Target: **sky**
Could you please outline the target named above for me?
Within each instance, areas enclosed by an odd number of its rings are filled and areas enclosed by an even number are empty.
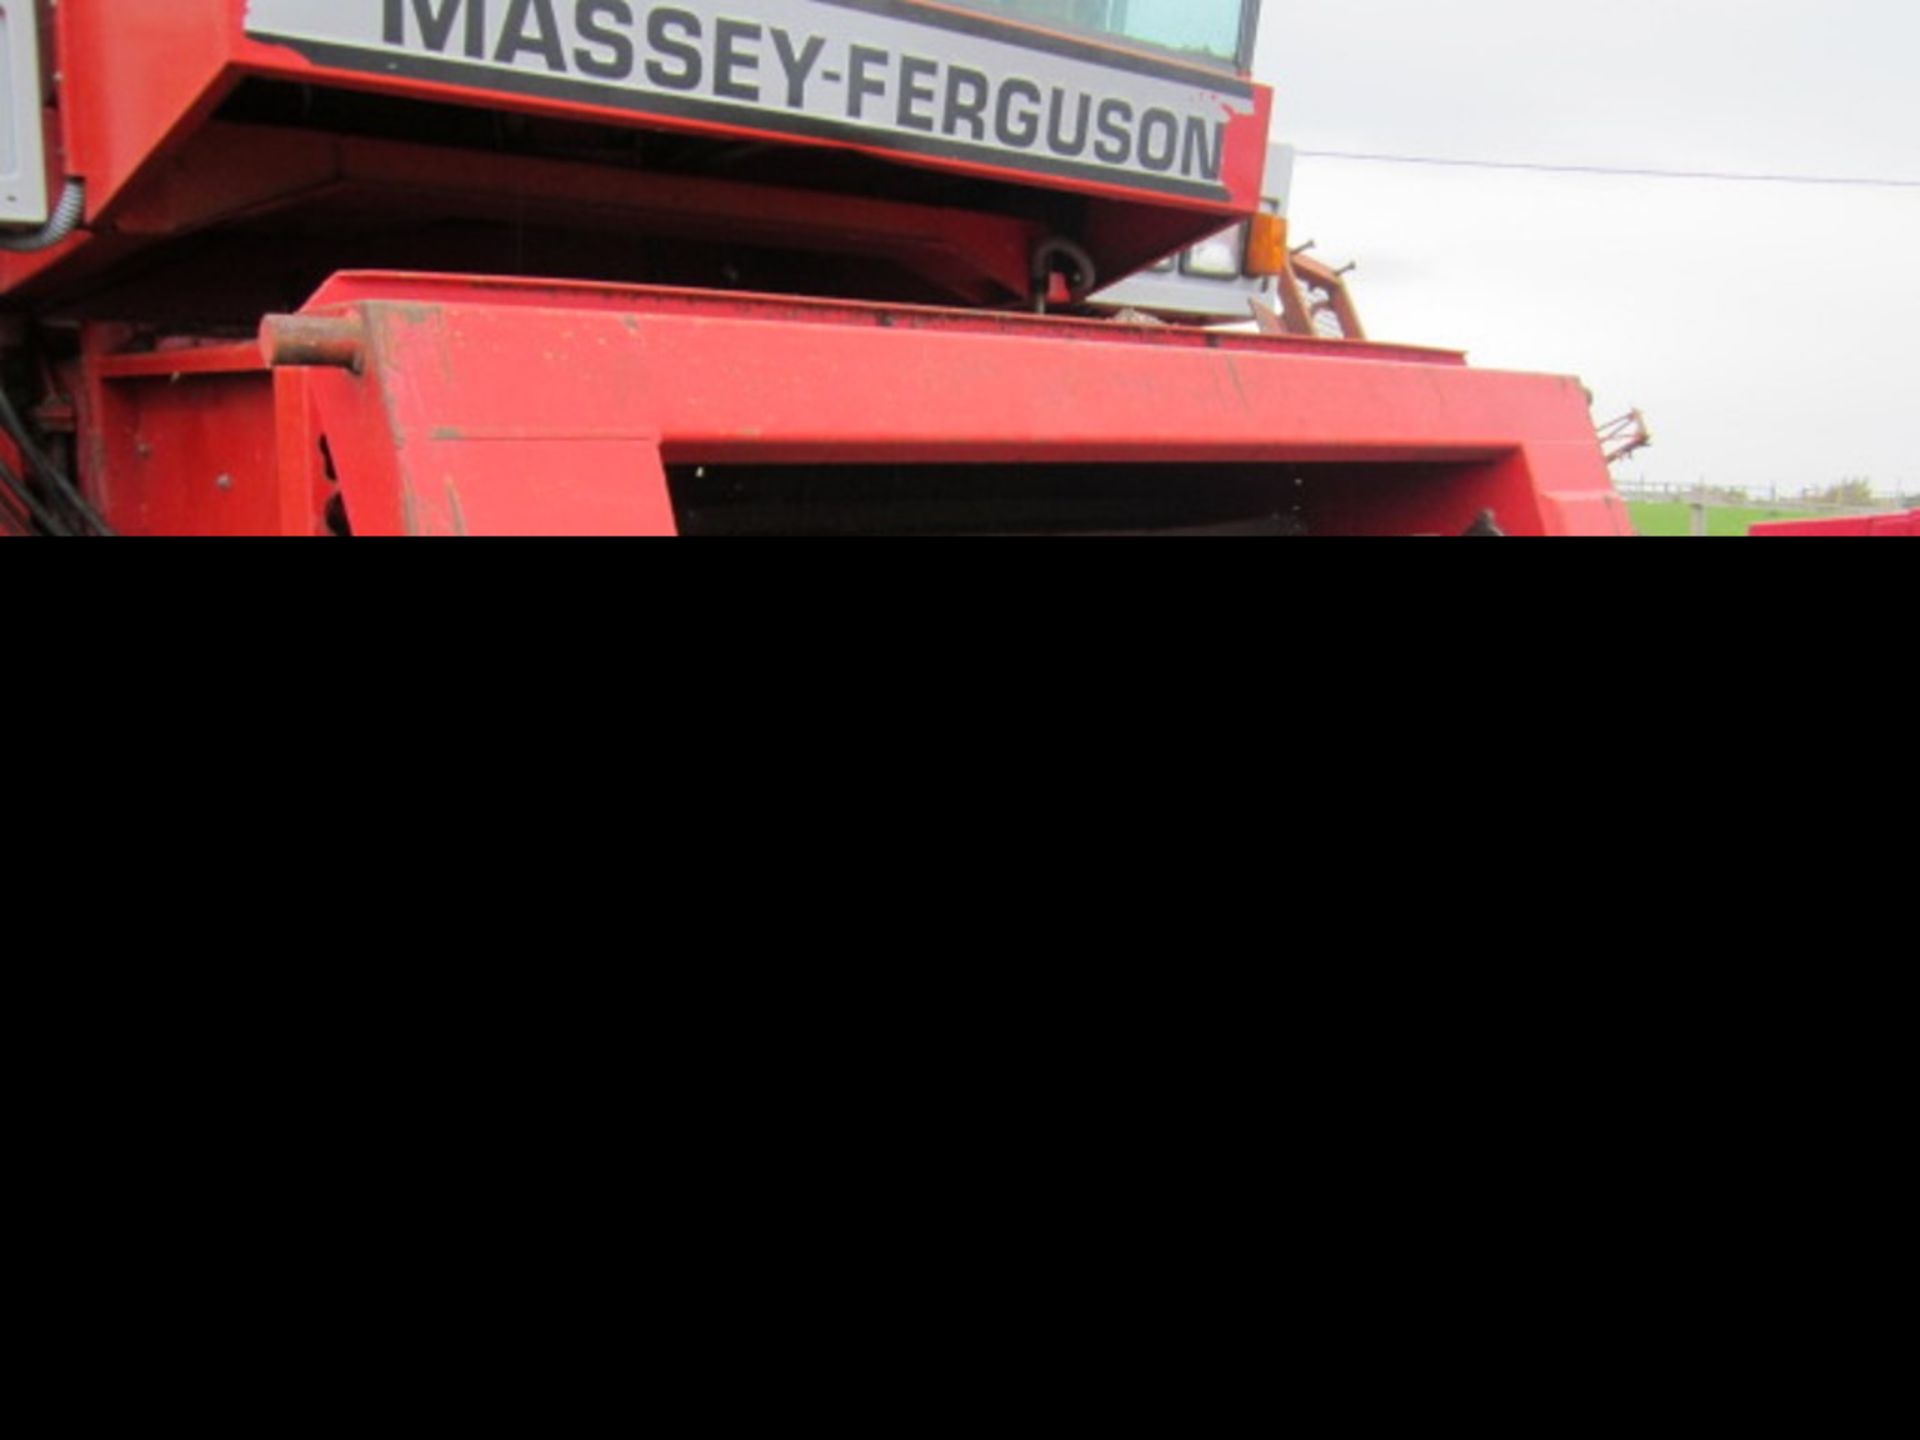
[[[1641,408],[1657,436],[1655,448],[1616,468],[1617,478],[1684,487],[1704,481],[1765,494],[1867,476],[1883,494],[1920,494],[1920,191],[1601,177],[1418,167],[1302,157],[1291,198],[1294,234],[1324,260],[1360,264],[1350,281],[1372,338],[1467,349],[1478,366],[1578,374],[1595,394],[1597,420]],[[1309,150],[1623,167],[1920,179],[1920,0],[1270,0],[1266,0],[1257,74],[1278,89],[1276,136]]]

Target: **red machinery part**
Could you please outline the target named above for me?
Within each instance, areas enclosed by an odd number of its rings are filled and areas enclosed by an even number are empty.
[[[948,72],[973,41],[1023,46],[1070,85],[1156,86],[1153,166],[1101,168],[993,146],[973,155],[914,140],[917,70],[895,46],[891,120],[862,127],[707,102],[674,112],[651,96],[548,83],[538,58],[501,77],[500,48],[464,38],[478,0],[40,0],[57,40],[52,179],[85,183],[86,229],[42,254],[0,253],[8,391],[33,432],[117,530],[135,534],[647,534],[764,529],[1184,530],[1269,522],[1282,533],[1630,534],[1575,380],[1470,370],[1458,354],[1345,340],[1212,333],[1019,314],[1054,276],[1034,265],[1051,247],[1084,250],[1105,275],[1153,262],[1258,208],[1271,94],[1231,72],[1115,51],[915,0],[680,0],[708,18],[713,83],[735,12],[836,24],[844,52],[918,16]],[[433,18],[430,58],[286,37],[338,25],[424,36]],[[505,26],[547,10],[520,3],[484,13]]]
[[[1765,522],[1751,527],[1750,536],[1766,538],[1867,538],[1920,537],[1920,509],[1903,513]]]
[[[987,145],[956,145],[899,125],[892,109],[867,117],[874,125],[785,112],[785,106],[693,103],[644,87],[557,82],[525,55],[517,67],[465,62],[458,28],[444,38],[444,53],[427,49],[415,21],[420,12],[508,17],[507,7],[464,0],[394,5],[409,46],[388,54],[272,36],[258,18],[296,7],[322,29],[337,15],[377,35],[386,0],[167,0],[166,4],[69,0],[51,8],[63,75],[56,136],[63,173],[87,182],[87,227],[109,247],[88,266],[107,265],[145,240],[187,233],[358,180],[322,130],[232,124],[221,111],[244,87],[352,94],[754,144],[873,157],[1026,192],[1036,185],[1081,196],[1083,241],[1109,276],[1127,273],[1258,208],[1272,92],[1217,68],[1133,56],[1119,73],[1186,99],[1192,123],[1217,114],[1218,133],[1204,144],[1181,130],[1174,153],[1192,181],[1120,167],[1074,162]],[[873,26],[988,25],[1011,47],[1043,44],[1027,27],[962,16],[940,6],[837,0],[817,13]],[[90,243],[86,233],[59,249],[31,256],[0,255],[0,293],[20,289]],[[1034,52],[1035,63],[1077,64],[1095,74],[1112,51],[1056,36]],[[818,201],[759,184],[760,213],[773,223],[792,212],[801,225],[818,223]],[[782,69],[768,53],[752,73],[768,102],[785,93]],[[1029,102],[1021,112],[1022,132],[1050,136],[1049,128]],[[874,231],[925,230],[925,216],[903,216]],[[517,192],[519,180],[501,170],[484,189]],[[747,8],[794,7],[794,0],[753,0]],[[396,183],[435,185],[432,170]],[[1021,234],[1021,268],[1036,237]],[[986,209],[1020,210],[1015,199]]]
[[[710,466],[995,467],[1038,476],[1044,467],[1251,467],[1314,533],[1463,533],[1489,510],[1510,534],[1628,534],[1631,526],[1598,454],[1584,393],[1574,380],[1473,370],[1450,352],[1072,320],[641,288],[395,274],[344,274],[296,317],[268,319],[262,344],[92,359],[82,426],[104,441],[98,492],[113,524],[128,532],[323,533],[332,500],[355,534],[670,534],[685,524],[670,478]]]

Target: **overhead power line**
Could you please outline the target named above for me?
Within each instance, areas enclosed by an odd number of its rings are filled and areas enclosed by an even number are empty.
[[[1449,157],[1401,155],[1337,151],[1300,150],[1299,158],[1508,171],[1664,179],[1866,188],[1920,189],[1920,179],[1738,172],[1503,161]]]

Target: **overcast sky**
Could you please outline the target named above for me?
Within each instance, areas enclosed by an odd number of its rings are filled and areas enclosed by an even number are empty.
[[[1861,189],[1502,173],[1302,159],[1292,200],[1296,238],[1319,240],[1319,258],[1361,263],[1352,283],[1372,337],[1467,348],[1478,365],[1580,374],[1595,393],[1600,419],[1637,407],[1646,412],[1659,444],[1617,474],[1671,484],[1714,483],[1786,490],[1858,475],[1920,494],[1920,189]],[[1279,88],[1277,134],[1302,148],[1500,160],[1920,179],[1920,0],[1266,0],[1259,75]]]

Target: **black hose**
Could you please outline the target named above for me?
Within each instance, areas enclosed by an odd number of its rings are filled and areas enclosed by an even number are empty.
[[[0,386],[0,426],[15,443],[30,468],[64,506],[78,518],[84,531],[100,537],[110,536],[114,533],[104,520],[59,468],[41,450],[15,409],[4,388]]]
[[[32,532],[34,522],[25,506],[24,497],[17,494],[4,475],[0,475],[0,529],[13,536],[25,536]]]
[[[0,492],[4,492],[25,512],[23,517],[29,526],[37,526],[41,533],[54,536],[66,536],[71,533],[64,524],[34,496],[24,480],[0,461]]]
[[[14,508],[20,502],[13,498],[4,483],[0,483],[0,533],[16,538],[29,538],[37,533],[33,519]]]

